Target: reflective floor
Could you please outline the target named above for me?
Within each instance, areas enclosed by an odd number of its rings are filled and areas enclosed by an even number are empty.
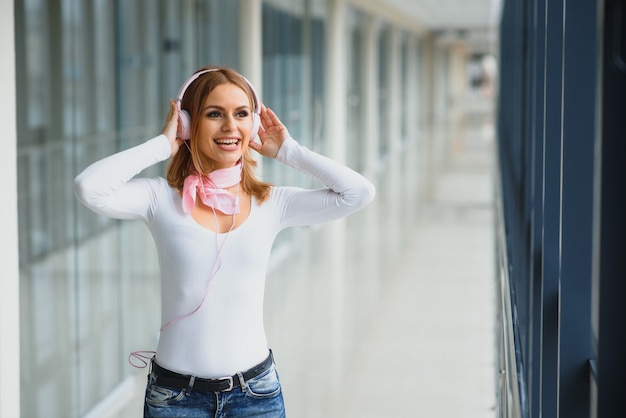
[[[496,292],[495,288],[492,192],[493,142],[489,113],[472,113],[474,103],[468,107],[460,127],[448,141],[449,146],[441,165],[416,204],[405,202],[396,212],[384,203],[390,190],[379,186],[377,200],[371,207],[349,219],[319,228],[294,231],[290,241],[300,243],[287,252],[277,246],[266,294],[266,319],[268,338],[274,351],[284,390],[287,413],[290,418],[311,418],[382,417],[495,418],[496,388]],[[142,392],[145,379],[140,373],[126,409],[114,416],[141,417]],[[372,222],[384,223],[387,218],[391,219],[385,228],[371,228]],[[391,257],[379,257],[371,252],[388,252]],[[350,232],[355,230],[371,231],[356,235]]]
[[[295,418],[342,417],[395,417],[480,418],[495,417],[495,333],[496,295],[493,250],[492,132],[488,116],[482,113],[473,116],[469,107],[460,133],[450,141],[450,152],[437,176],[433,180],[431,198],[418,203],[415,223],[408,222],[410,234],[395,250],[395,262],[384,265],[378,278],[364,276],[333,285],[324,285],[326,278],[318,277],[321,283],[300,289],[296,283],[283,295],[294,308],[280,318],[267,318],[277,327],[268,329],[276,351],[284,387],[288,415]],[[347,263],[353,267],[369,262],[356,252]],[[327,307],[328,313],[318,307],[320,303]]]

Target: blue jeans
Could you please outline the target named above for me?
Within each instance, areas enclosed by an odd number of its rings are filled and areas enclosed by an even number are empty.
[[[285,411],[279,377],[274,364],[270,368],[260,375],[245,382],[241,386],[225,392],[209,392],[189,391],[158,386],[154,383],[156,378],[155,374],[151,372],[148,378],[144,407],[144,418],[188,417],[193,418],[207,417],[214,418],[233,418],[246,417],[285,418]]]

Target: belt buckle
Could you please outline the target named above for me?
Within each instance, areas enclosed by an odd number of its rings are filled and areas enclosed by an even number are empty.
[[[218,378],[215,380],[222,381],[228,381],[229,385],[228,388],[224,389],[223,392],[232,391],[232,390],[234,387],[234,381],[232,376],[229,376],[225,377]]]

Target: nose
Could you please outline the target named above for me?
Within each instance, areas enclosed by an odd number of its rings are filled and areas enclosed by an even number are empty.
[[[234,130],[236,126],[236,122],[234,117],[232,115],[228,115],[224,118],[223,122],[222,129],[225,132],[229,132]]]

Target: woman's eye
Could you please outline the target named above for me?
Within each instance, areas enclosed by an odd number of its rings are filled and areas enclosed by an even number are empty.
[[[217,118],[222,116],[221,115],[220,112],[216,111],[211,111],[207,113],[207,117],[213,118]]]
[[[248,116],[250,114],[247,111],[243,110],[238,112],[237,112],[236,116],[242,118],[244,118]]]

